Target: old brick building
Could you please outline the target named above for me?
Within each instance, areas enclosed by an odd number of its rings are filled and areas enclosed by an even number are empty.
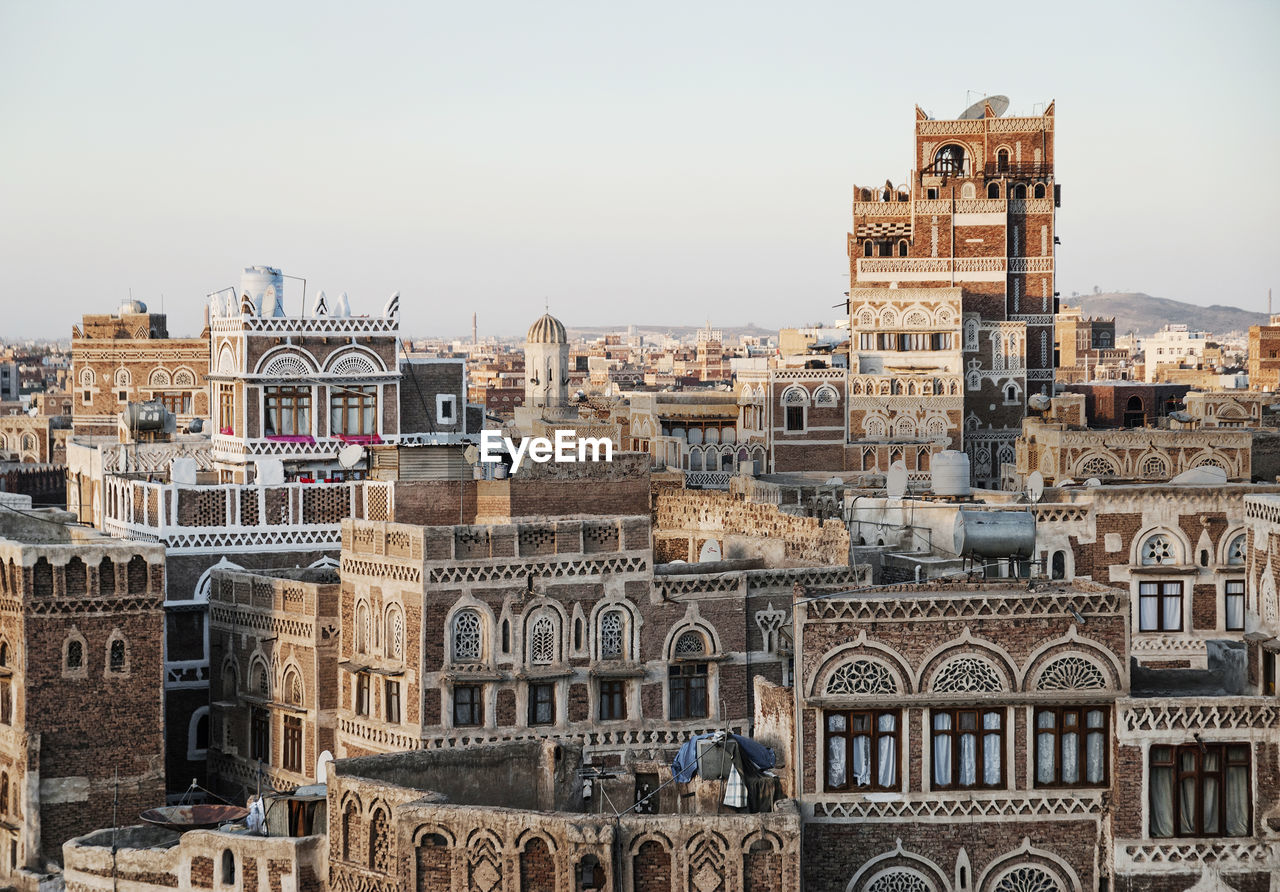
[[[242,800],[260,784],[275,789],[289,789],[317,781],[317,763],[326,752],[332,758],[334,747],[339,626],[339,577],[334,567],[253,573],[230,570],[214,571],[209,590],[211,687],[210,734],[208,750],[209,775],[224,795]]]
[[[194,418],[209,418],[209,331],[196,338],[170,338],[165,314],[150,313],[141,301],[127,301],[116,314],[87,314],[72,332],[72,420],[75,436],[115,436],[118,416],[128,402],[159,401],[177,416],[178,425],[185,426]]]
[[[1052,102],[1041,116],[1000,118],[989,104],[973,119],[935,120],[916,108],[914,169],[907,185],[855,189],[852,230],[848,237],[850,275],[851,375],[862,368],[892,383],[930,385],[930,399],[913,401],[897,410],[909,416],[917,403],[936,406],[938,432],[970,455],[974,482],[995,484],[1002,462],[1010,461],[1029,393],[1050,393],[1053,384],[1054,218],[1058,194],[1054,176],[1054,106]],[[957,425],[952,382],[963,376],[963,423]],[[912,426],[930,436],[928,417],[912,419]],[[878,422],[856,434],[875,440],[881,428]]]
[[[1105,832],[1118,771],[1113,736],[1115,701],[1129,690],[1127,598],[1123,592],[1090,583],[1010,587],[1007,583],[952,583],[803,598],[795,603],[798,696],[796,784],[806,821],[803,863],[806,890],[968,889],[997,892],[1095,889],[1108,871]]]
[[[20,513],[0,511],[0,738],[0,876],[12,876],[15,871],[41,872],[47,860],[58,860],[63,841],[118,820],[131,824],[142,810],[164,804],[163,726],[162,721],[164,551],[154,544],[114,539],[71,525],[72,518],[63,511]]]
[[[1280,390],[1280,316],[1272,315],[1269,326],[1250,326],[1248,345],[1248,363],[1249,389],[1256,391],[1272,392]]]

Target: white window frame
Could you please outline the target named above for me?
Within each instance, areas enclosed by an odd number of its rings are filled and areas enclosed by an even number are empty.
[[[442,424],[454,425],[458,424],[458,397],[454,394],[437,394],[436,399],[436,419],[437,423]],[[450,407],[452,417],[448,419],[445,418],[444,411],[446,406]]]

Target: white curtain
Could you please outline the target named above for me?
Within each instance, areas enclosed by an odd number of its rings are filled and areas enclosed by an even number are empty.
[[[828,738],[827,781],[828,787],[843,787],[846,781],[846,739],[839,737]]]
[[[1087,733],[1086,744],[1086,781],[1091,784],[1099,784],[1104,781],[1105,767],[1106,737],[1101,731],[1091,731]]]
[[[1173,836],[1173,807],[1172,803],[1173,783],[1173,772],[1171,767],[1153,767],[1152,772],[1150,833],[1151,838],[1164,838]]]
[[[976,735],[972,733],[964,733],[960,739],[959,772],[958,783],[962,786],[972,786],[976,780]]]
[[[1158,616],[1159,601],[1157,597],[1158,591],[1158,583],[1140,583],[1139,589],[1140,597],[1140,630],[1154,630],[1159,627]]]
[[[1250,836],[1248,822],[1249,784],[1247,767],[1242,766],[1234,766],[1227,769],[1226,786],[1226,823],[1225,832],[1227,836]]]
[[[881,735],[878,740],[878,785],[884,787],[896,787],[896,740],[893,734],[896,722],[896,717],[892,715],[881,715],[878,719],[878,730]]]
[[[858,786],[868,786],[871,782],[870,757],[870,739],[865,734],[852,738],[852,770],[854,782]]]
[[[1180,772],[1185,774],[1181,782],[1179,810],[1179,834],[1184,835],[1194,835],[1196,818],[1195,773],[1195,754],[1188,751],[1180,754],[1179,759]]]
[[[1062,759],[1061,774],[1062,783],[1074,784],[1079,782],[1079,736],[1076,732],[1062,733],[1061,740]]]
[[[1163,606],[1163,628],[1167,630],[1174,629],[1181,629],[1182,625],[1181,615],[1182,601],[1180,585],[1178,583],[1178,595],[1165,594],[1162,598]]]
[[[1036,778],[1038,784],[1049,784],[1055,782],[1055,738],[1052,733],[1041,731],[1037,736],[1036,767]],[[1037,729],[1053,729],[1055,722],[1055,713],[1046,710],[1037,713]]]
[[[986,733],[983,740],[983,783],[987,785],[998,785],[1001,778],[1001,736],[997,733]],[[1001,724],[1001,715],[995,711],[983,715],[983,728],[988,731],[999,731]]]
[[[1227,597],[1227,614],[1226,619],[1228,628],[1235,629],[1242,629],[1244,626],[1244,599],[1243,595],[1230,594]]]
[[[935,734],[933,741],[933,776],[935,785],[945,785],[950,784],[952,775],[950,741],[949,736]],[[934,716],[934,727],[935,731],[951,729],[951,716],[947,714]]]
[[[1219,800],[1221,792],[1220,788],[1221,778],[1213,772],[1222,771],[1221,757],[1218,751],[1210,750],[1202,755],[1202,808],[1203,832],[1207,834],[1216,834],[1220,832]]]

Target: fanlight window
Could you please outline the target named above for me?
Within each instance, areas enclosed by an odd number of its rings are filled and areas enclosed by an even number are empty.
[[[455,660],[477,660],[481,658],[481,624],[479,615],[474,610],[463,610],[456,615],[453,622],[453,651]]]
[[[266,376],[280,378],[293,378],[306,376],[309,371],[308,367],[299,357],[286,354],[272,359],[261,373]]]
[[[403,656],[404,640],[404,621],[403,616],[399,610],[394,608],[388,612],[387,621],[386,640],[387,652],[390,657],[398,659]]]
[[[828,386],[823,386],[817,392],[815,396],[815,403],[819,406],[835,406],[838,402],[838,395],[835,389]]]
[[[939,149],[935,155],[934,173],[941,175],[963,175],[965,171],[965,152],[962,146],[950,144]]]
[[[868,660],[856,660],[839,665],[830,675],[826,684],[826,693],[831,694],[857,695],[874,694],[892,694],[897,692],[897,684],[891,672],[881,663]]]
[[[270,688],[269,681],[269,677],[265,666],[260,663],[256,665],[254,672],[254,689],[258,695],[264,699],[269,698]]]
[[[705,655],[707,649],[705,638],[701,633],[694,631],[688,631],[681,634],[675,644],[674,653],[676,657],[689,657]]]
[[[1157,534],[1150,537],[1143,543],[1141,553],[1141,561],[1143,565],[1162,565],[1176,563],[1176,552],[1170,538],[1163,534]]]
[[[1227,550],[1227,563],[1230,565],[1241,565],[1245,563],[1246,534],[1240,534],[1231,540]]]
[[[878,877],[866,887],[866,892],[934,892],[933,886],[917,873],[901,869],[897,869],[883,874]]]
[[[174,373],[173,380],[173,384],[177,386],[191,386],[195,384],[195,377],[193,373],[186,369],[181,369]]]
[[[1100,456],[1093,456],[1082,462],[1079,468],[1080,476],[1093,477],[1104,477],[1113,476],[1117,473],[1114,466],[1107,458]]]
[[[537,618],[533,624],[530,635],[530,659],[532,663],[542,665],[550,664],[554,662],[556,654],[556,638],[555,625],[550,617],[544,615]]]
[[[960,657],[950,661],[935,676],[933,686],[934,692],[949,693],[978,692],[999,692],[1003,687],[998,673],[987,661],[974,657]]]
[[[1162,456],[1153,455],[1147,457],[1143,462],[1141,468],[1141,473],[1143,477],[1162,477],[1167,476],[1168,470],[1167,464]]]
[[[808,404],[809,400],[808,394],[803,388],[797,387],[787,388],[783,395],[782,400],[784,405],[804,405]]]
[[[1061,886],[1054,878],[1042,869],[1029,865],[1015,868],[1003,876],[994,888],[994,892],[1061,892]]]
[[[1056,660],[1046,667],[1040,677],[1037,688],[1041,690],[1098,690],[1105,689],[1107,685],[1104,675],[1094,663],[1082,657],[1068,656]]]
[[[333,374],[342,376],[363,375],[372,375],[378,371],[374,364],[368,357],[358,354],[341,358],[330,368]]]
[[[623,621],[622,614],[618,611],[609,611],[602,616],[600,624],[600,658],[605,659],[620,659],[623,655]]]

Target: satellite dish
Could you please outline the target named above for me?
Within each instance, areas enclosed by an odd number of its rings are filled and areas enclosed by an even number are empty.
[[[886,477],[887,498],[898,500],[902,499],[907,489],[907,471],[903,462],[899,460],[892,463]]]
[[[833,476],[827,480],[825,485],[836,486],[840,486],[844,483],[843,479],[837,476]]]
[[[324,750],[317,759],[315,776],[318,784],[327,784],[327,765],[335,760],[332,754],[329,750]]]
[[[1063,478],[1057,481],[1057,485],[1060,487],[1075,485],[1075,481],[1071,478]]]
[[[358,444],[351,444],[341,449],[338,454],[338,460],[340,465],[346,469],[352,469],[362,462],[366,456],[366,451],[364,447]]]
[[[1044,486],[1044,479],[1042,473],[1037,470],[1031,473],[1027,479],[1027,494],[1032,504],[1038,503],[1043,496]]]
[[[1028,403],[1029,407],[1036,411],[1041,412],[1048,410],[1052,405],[1051,400],[1047,395],[1041,394],[1034,394],[1028,398]]]
[[[1101,482],[1099,478],[1091,477],[1085,481],[1084,485],[1088,487],[1096,487],[1101,486]]]
[[[202,418],[193,418],[187,426],[187,432],[193,434],[198,434],[202,432],[204,423]]]
[[[464,458],[468,464],[475,465],[479,459],[480,453],[477,447],[473,445],[468,445],[463,453]]]
[[[1180,423],[1188,423],[1192,421],[1193,417],[1188,412],[1181,410],[1176,410],[1169,413],[1168,417]]]
[[[992,95],[983,98],[969,107],[959,116],[958,120],[968,120],[981,119],[985,117],[985,106],[989,103],[996,118],[1002,115],[1008,108],[1010,103],[1008,97],[1003,95]]]

